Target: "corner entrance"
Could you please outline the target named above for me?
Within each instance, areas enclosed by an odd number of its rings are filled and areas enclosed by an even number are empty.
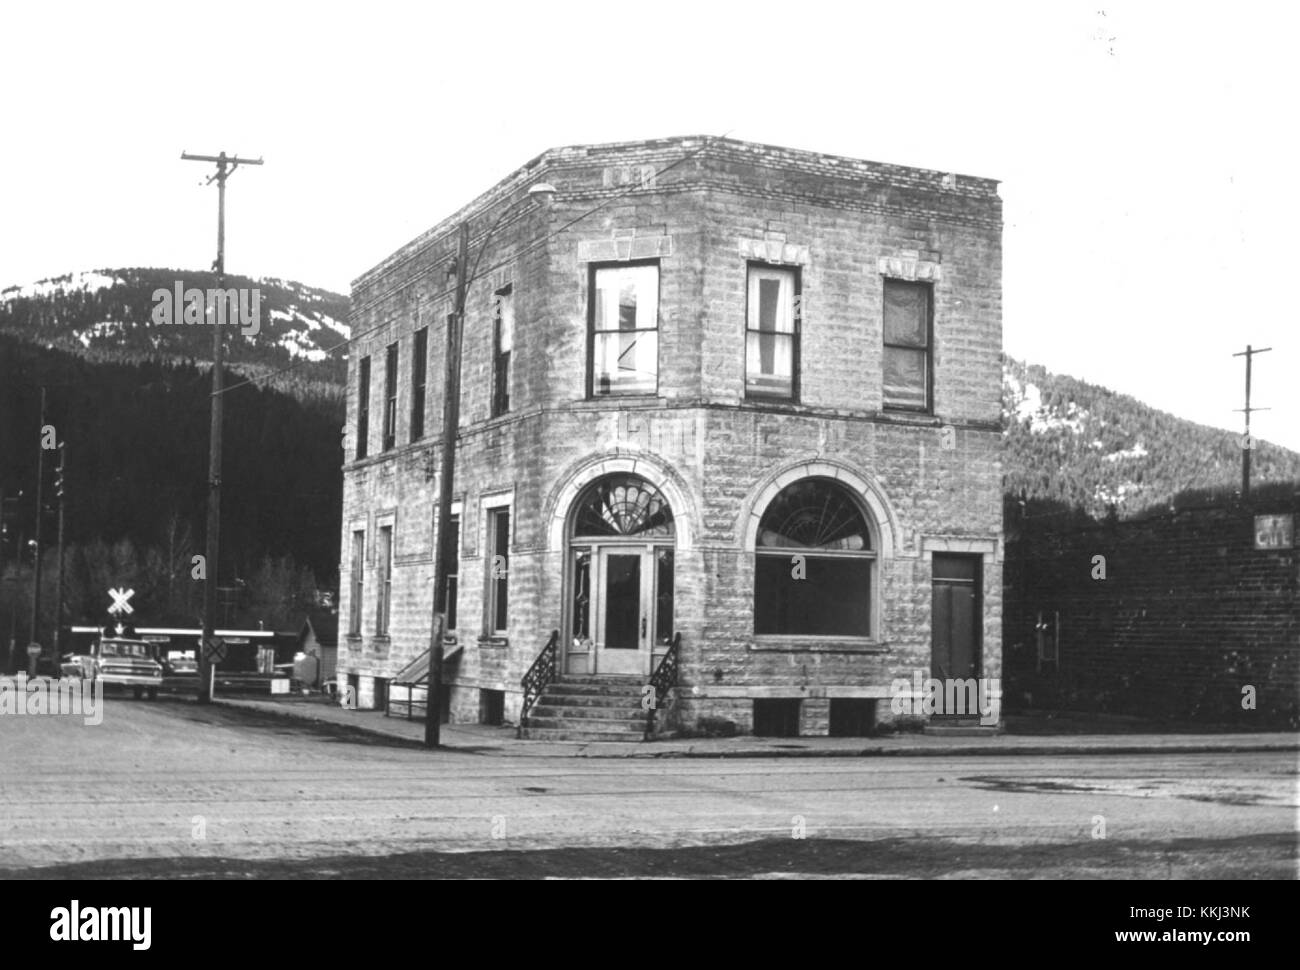
[[[596,481],[583,492],[575,506],[570,533],[568,583],[570,608],[567,620],[565,671],[571,674],[643,676],[649,675],[657,648],[665,651],[673,633],[674,537],[672,512],[658,491],[645,480],[633,475],[613,475]]]

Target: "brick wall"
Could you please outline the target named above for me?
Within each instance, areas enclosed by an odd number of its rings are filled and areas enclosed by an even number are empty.
[[[677,629],[683,634],[681,686],[666,728],[688,726],[699,716],[726,716],[747,730],[754,696],[818,697],[801,719],[807,732],[826,733],[825,697],[886,696],[891,679],[929,669],[930,553],[940,547],[984,553],[984,673],[1000,675],[1000,225],[995,182],[727,141],[677,140],[549,151],[354,283],[344,498],[341,617],[349,616],[350,532],[365,528],[368,553],[363,636],[340,639],[339,669],[386,678],[427,648],[446,318],[451,308],[445,273],[459,219],[472,220],[471,262],[491,224],[506,213],[489,242],[467,302],[456,492],[462,511],[458,634],[465,648],[448,669],[454,720],[476,718],[478,689],[506,690],[506,719],[519,713],[519,681],[553,628],[564,628],[566,588],[563,524],[576,486],[601,468],[637,471],[673,495],[678,531],[675,571]],[[799,468],[848,481],[874,512],[880,541],[877,637],[852,649],[811,641],[779,647],[754,643],[752,517],[761,513],[777,480]],[[655,394],[633,399],[587,399],[589,265],[651,255],[659,262],[659,386]],[[803,298],[802,396],[798,404],[759,404],[744,399],[746,273],[755,260],[799,268]],[[885,276],[934,282],[935,406],[931,415],[901,415],[881,410],[882,280]],[[485,504],[511,504],[510,625],[507,644],[481,643],[489,557],[483,556]],[[511,412],[491,419],[491,295],[509,283],[516,301]],[[374,532],[387,521],[394,525],[397,550],[390,635],[373,637]],[[410,351],[416,326],[430,327],[425,441],[408,442]],[[385,346],[400,345],[397,449],[381,454]],[[371,357],[370,457],[356,461],[357,362]],[[561,189],[550,208],[515,201],[538,179]]]
[[[1300,554],[1295,550],[1255,550],[1254,515],[1300,512],[1299,500],[1262,503],[1254,507],[1202,508],[1162,514],[1151,518],[1066,529],[1027,519],[1007,542],[1006,581],[1006,650],[1008,710],[1029,706],[1107,712],[1260,727],[1294,726],[1300,722]],[[1037,624],[1042,616],[1050,639],[1059,616],[1060,669],[1049,662],[1039,667]],[[1255,709],[1243,708],[1243,687],[1255,687]],[[1092,577],[1099,571],[1094,556],[1104,557],[1105,579]]]

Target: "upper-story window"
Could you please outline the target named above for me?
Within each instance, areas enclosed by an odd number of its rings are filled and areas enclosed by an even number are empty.
[[[412,396],[410,418],[410,440],[414,442],[422,438],[424,433],[427,380],[428,353],[427,349],[428,327],[417,329],[414,335],[412,358]]]
[[[508,286],[496,293],[493,332],[493,389],[491,413],[494,418],[507,412],[510,406],[511,363],[514,327],[514,300],[512,288]]]
[[[657,264],[624,264],[616,266],[593,267],[591,281],[590,320],[589,391],[591,396],[656,393],[658,381],[658,351],[657,342],[659,270]]]
[[[369,415],[371,390],[370,385],[370,357],[366,356],[360,360],[358,374],[358,399],[357,420],[356,459],[366,458],[368,451]]]
[[[396,439],[397,395],[398,346],[396,342],[388,346],[386,357],[385,392],[385,403],[383,419],[383,450],[387,451],[395,447]]]
[[[746,397],[796,401],[798,392],[800,302],[798,273],[794,269],[751,264],[748,273],[746,340]]]
[[[910,410],[924,412],[932,409],[932,286],[928,283],[907,282],[885,278],[884,283],[883,359],[883,403],[886,408]]]

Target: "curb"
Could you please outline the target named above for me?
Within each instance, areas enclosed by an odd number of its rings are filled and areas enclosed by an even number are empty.
[[[1257,753],[1300,752],[1299,743],[1265,743],[1245,745],[1139,745],[1037,746],[925,748],[809,749],[800,751],[755,749],[732,751],[682,751],[640,752],[627,754],[578,752],[575,756],[597,759],[638,758],[712,758],[716,759],[793,758],[822,758],[1000,756],[1050,755],[1093,756],[1172,754]]]
[[[1017,743],[950,746],[913,746],[898,748],[878,746],[854,749],[802,747],[797,750],[753,748],[730,750],[661,749],[648,751],[641,745],[654,746],[670,742],[629,742],[618,745],[628,750],[590,749],[593,742],[536,742],[548,746],[549,750],[526,749],[527,742],[513,742],[521,746],[519,751],[512,750],[510,741],[497,748],[501,753],[527,757],[561,757],[614,760],[691,758],[704,759],[923,757],[1059,755],[1098,756],[1168,754],[1258,753],[1300,752],[1300,740],[1238,744],[1175,743],[1163,745],[1102,743],[1070,745],[1067,736],[1062,736],[1068,743],[1036,745]],[[349,724],[318,716],[308,711],[248,705],[237,699],[214,699],[213,703],[230,709],[247,710],[292,720],[300,720],[417,745],[419,740],[361,724]],[[454,753],[458,747],[444,745],[443,750]],[[554,745],[572,745],[557,752]],[[594,742],[613,745],[617,742]]]

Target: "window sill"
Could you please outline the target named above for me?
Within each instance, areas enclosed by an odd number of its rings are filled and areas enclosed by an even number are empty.
[[[931,410],[922,411],[884,406],[880,412],[883,417],[908,423],[935,425],[942,423],[940,418]]]
[[[871,637],[843,636],[783,635],[767,634],[754,636],[749,648],[751,652],[842,652],[872,654],[881,654],[889,652],[887,644]]]
[[[647,392],[632,392],[620,394],[590,395],[579,401],[572,402],[579,407],[585,406],[592,408],[607,407],[610,402],[618,402],[645,407],[661,407],[667,404],[666,399],[660,396],[656,390]]]
[[[477,643],[482,647],[499,647],[504,648],[509,646],[509,641],[508,636],[502,635],[480,635],[477,639]]]

